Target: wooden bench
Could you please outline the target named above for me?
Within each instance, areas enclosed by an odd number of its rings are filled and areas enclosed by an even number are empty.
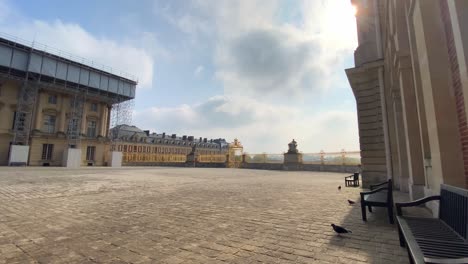
[[[402,247],[407,246],[409,258],[411,263],[468,263],[468,244],[467,240],[468,226],[468,190],[441,184],[441,195],[427,197],[414,201],[406,203],[396,203],[397,215],[400,243]],[[439,200],[439,214],[438,218],[426,218],[403,216],[402,211],[402,207],[411,207],[423,204],[434,200]]]
[[[386,207],[388,211],[389,222],[392,224],[394,223],[393,214],[393,188],[392,181],[390,178],[388,181],[374,185],[370,185],[370,191],[366,192],[360,192],[361,200],[361,205],[362,217],[363,221],[367,221],[366,212],[366,205],[368,208],[369,212],[372,212],[372,206],[382,207]]]
[[[345,177],[345,186],[348,187],[350,186],[357,187],[359,186],[359,173],[357,172],[352,175],[348,176]]]

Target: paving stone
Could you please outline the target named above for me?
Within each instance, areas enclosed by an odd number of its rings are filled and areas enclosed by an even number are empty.
[[[399,246],[396,226],[388,224],[386,212],[378,209],[369,214],[367,223],[361,222],[359,206],[348,206],[347,199],[358,200],[360,188],[347,188],[337,191],[336,186],[342,185],[345,174],[337,173],[264,171],[259,170],[149,167],[100,168],[83,168],[72,170],[61,168],[21,168],[1,167],[0,175],[0,263],[247,263],[407,263],[406,251]],[[338,236],[332,231],[331,222],[353,230],[353,234]],[[395,200],[406,196],[398,194]]]

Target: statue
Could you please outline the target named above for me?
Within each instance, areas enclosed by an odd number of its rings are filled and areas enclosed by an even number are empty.
[[[290,154],[296,154],[298,153],[297,144],[297,143],[293,138],[292,142],[291,142],[288,144],[289,148],[287,153]]]

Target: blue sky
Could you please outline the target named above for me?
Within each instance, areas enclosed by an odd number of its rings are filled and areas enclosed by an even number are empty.
[[[153,131],[212,138],[225,138],[231,142],[236,136],[243,142],[246,151],[252,153],[280,153],[287,149],[287,143],[295,138],[302,152],[353,150],[359,149],[355,101],[344,72],[345,68],[353,67],[353,51],[356,46],[355,22],[349,0],[296,0],[242,0],[236,1],[220,0],[114,1],[49,1],[0,0],[0,32],[43,43],[133,74],[139,77],[133,120],[134,125]]]

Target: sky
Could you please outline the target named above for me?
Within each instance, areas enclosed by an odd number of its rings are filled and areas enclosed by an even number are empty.
[[[79,1],[45,0],[0,0],[0,32],[44,44],[129,73],[138,77],[138,83],[132,124],[151,132],[212,138],[239,139],[248,153],[281,153],[287,150],[287,144],[294,138],[298,143],[298,149],[305,153],[324,151],[359,150],[359,141],[355,100],[343,69],[354,67],[353,53],[357,45],[355,18],[350,0],[157,0],[125,1],[121,0]]]

